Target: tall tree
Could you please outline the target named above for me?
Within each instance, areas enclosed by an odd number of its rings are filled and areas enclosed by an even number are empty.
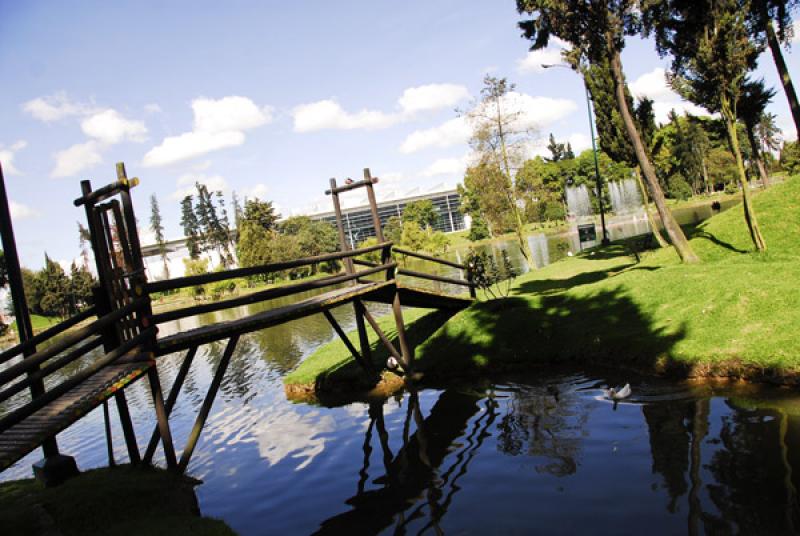
[[[519,246],[524,257],[529,258],[524,238],[523,222],[520,209],[518,205],[519,198],[514,181],[515,172],[523,163],[526,142],[530,139],[530,131],[522,116],[522,112],[515,103],[515,85],[504,78],[498,78],[487,75],[484,78],[480,101],[465,115],[472,128],[470,144],[480,163],[494,168],[501,174],[503,181],[502,193],[507,198],[507,206],[512,216],[513,229],[518,239]]]
[[[531,41],[534,50],[546,47],[551,36],[555,36],[570,44],[579,56],[585,58],[592,66],[608,62],[613,82],[614,93],[625,130],[629,137],[638,163],[643,173],[652,198],[673,246],[683,262],[688,263],[700,262],[668,207],[627,99],[626,86],[621,60],[621,52],[624,46],[625,36],[638,34],[641,26],[638,14],[638,2],[631,0],[595,0],[588,2],[584,0],[517,0],[518,12],[533,15],[532,19],[519,22],[525,37]]]
[[[775,94],[774,90],[766,88],[762,79],[755,81],[749,81],[743,85],[743,90],[737,107],[738,115],[744,125],[746,134],[751,150],[751,155],[764,186],[769,185],[769,177],[758,138],[757,131],[768,104]]]
[[[508,180],[499,167],[491,163],[483,162],[470,167],[466,170],[463,185],[459,185],[458,190],[462,200],[462,209],[474,218],[478,217],[486,222],[489,228],[489,232],[494,236],[513,230],[515,225],[513,219],[511,207],[513,203],[512,197],[508,195]]]
[[[151,209],[150,228],[154,235],[159,254],[162,260],[164,268],[163,272],[166,279],[170,278],[166,243],[164,235],[164,230],[158,202],[155,193],[150,196]]]
[[[237,230],[239,229],[241,219],[243,214],[241,206],[237,195],[234,190],[232,193],[232,205],[234,216],[234,225]]]
[[[186,246],[189,252],[190,258],[194,260],[198,259],[201,253],[200,244],[200,233],[198,219],[195,213],[191,195],[186,195],[181,202],[181,223],[186,241]]]
[[[749,20],[748,28],[752,37],[760,43],[766,42],[769,47],[788,101],[796,129],[797,136],[800,140],[800,104],[781,50],[781,44],[788,47],[793,36],[792,13],[799,4],[800,0],[749,0],[747,3]]]
[[[89,249],[88,245],[91,239],[90,233],[87,228],[83,226],[81,222],[77,222],[79,235],[79,248],[80,254],[82,258],[84,270],[89,270]]]
[[[670,75],[671,85],[685,98],[713,112],[719,112],[724,120],[730,145],[736,159],[743,200],[745,218],[753,243],[759,252],[767,248],[752,205],[749,183],[746,175],[737,126],[737,108],[745,88],[747,73],[754,67],[761,48],[750,40],[747,32],[745,14],[741,9],[741,0],[707,0],[701,3],[690,0],[651,0],[644,11],[647,33],[655,34],[658,53],[662,55],[670,54],[673,58]]]

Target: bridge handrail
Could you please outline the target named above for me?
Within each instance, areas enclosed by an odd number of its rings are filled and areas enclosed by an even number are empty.
[[[409,270],[401,268],[397,270],[397,275],[404,275],[409,277],[413,277],[431,280],[451,284],[465,286],[472,288],[476,288],[478,286],[473,281],[458,279],[442,276]]]
[[[58,335],[73,326],[97,314],[97,310],[96,306],[92,306],[57,324],[50,327],[34,336],[30,339],[5,350],[0,355],[0,364],[4,363],[10,360],[29,349],[35,347],[44,342]]]
[[[385,242],[357,249],[336,252],[298,259],[267,264],[258,266],[241,268],[158,281],[147,283],[147,291],[151,293],[178,289],[236,278],[275,272],[339,259],[348,258],[378,250],[391,247],[393,242]]]
[[[314,289],[322,288],[342,283],[391,269],[396,268],[397,263],[392,262],[375,266],[366,270],[357,271],[351,274],[338,274],[318,279],[280,287],[268,289],[243,296],[210,303],[191,306],[162,313],[153,316],[153,323],[158,324],[177,319],[260,302],[287,296]]]
[[[448,266],[462,270],[468,270],[465,265],[421,253],[408,250],[396,247],[392,247],[393,251],[404,255],[413,257]]]
[[[93,336],[99,335],[110,325],[139,310],[149,302],[149,298],[139,298],[125,306],[99,318],[86,326],[66,335],[49,346],[0,371],[0,385],[6,388],[0,392],[0,402],[4,401],[18,393],[31,384],[35,379],[39,379],[60,369],[102,344],[102,337],[97,337],[85,343],[62,355],[64,351]],[[28,376],[9,385],[7,384],[25,374]],[[57,357],[57,358],[39,370],[39,366]]]
[[[145,344],[152,339],[157,331],[156,326],[151,326],[119,346],[77,373],[46,392],[40,396],[34,398],[28,403],[17,408],[0,418],[0,433],[23,420],[38,410],[49,404],[105,367],[113,364],[122,357],[141,345]]]

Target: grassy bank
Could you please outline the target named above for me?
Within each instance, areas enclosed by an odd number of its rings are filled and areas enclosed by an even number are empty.
[[[740,206],[714,217],[691,231],[691,244],[704,263],[693,266],[682,265],[671,248],[645,253],[638,263],[621,243],[569,258],[518,278],[508,299],[480,302],[453,317],[416,349],[418,369],[425,373],[426,381],[437,382],[459,376],[525,368],[550,363],[572,361],[633,368],[646,371],[691,376],[730,376],[793,382],[800,377],[800,284],[800,179],[794,178],[755,196],[755,208],[770,251],[754,254]],[[317,358],[315,353],[303,366],[312,369]],[[322,348],[319,353],[330,353],[331,348]]]
[[[55,488],[46,488],[32,480],[13,481],[0,484],[0,524],[5,535],[25,535],[55,534],[72,535],[138,535],[142,534],[171,536],[190,535],[231,535],[236,534],[221,521],[201,517],[193,489],[194,483],[187,478],[176,476],[158,469],[135,469],[128,467],[88,471]]]

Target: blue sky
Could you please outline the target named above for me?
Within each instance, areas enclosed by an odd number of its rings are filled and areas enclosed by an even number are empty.
[[[583,86],[576,74],[562,69],[540,70],[539,63],[558,61],[558,47],[530,56],[516,26],[515,2],[414,1],[406,2],[24,2],[0,0],[0,68],[4,82],[0,100],[0,155],[13,208],[14,220],[23,265],[41,267],[44,252],[63,262],[78,256],[77,224],[83,214],[70,203],[79,193],[79,180],[89,178],[97,187],[114,179],[114,162],[125,161],[129,175],[142,179],[134,194],[140,224],[148,225],[150,193],[158,196],[168,237],[180,237],[178,196],[197,179],[216,189],[273,200],[285,215],[328,203],[322,195],[330,177],[359,177],[364,166],[383,179],[378,192],[458,183],[468,154],[464,128],[453,109],[467,109],[486,72],[515,81],[527,117],[543,139],[551,132],[581,149],[589,144]],[[655,97],[661,116],[673,107],[693,109],[665,88],[662,71],[667,62],[658,58],[650,42],[630,40],[622,60],[633,91]],[[771,108],[785,128],[790,125],[786,100],[780,90]],[[763,56],[759,72],[773,86],[778,82],[770,56]],[[797,53],[786,53],[790,71],[798,71]]]

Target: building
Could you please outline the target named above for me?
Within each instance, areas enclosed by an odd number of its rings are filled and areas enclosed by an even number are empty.
[[[378,213],[382,227],[392,217],[402,217],[405,208],[410,202],[425,200],[430,200],[439,214],[439,219],[434,226],[435,230],[447,233],[465,229],[465,219],[460,210],[461,204],[460,197],[455,189],[434,191],[418,194],[412,191],[404,196],[393,199],[383,199],[378,201]],[[364,240],[375,235],[370,208],[367,202],[359,205],[342,209],[345,233],[350,243],[351,247],[355,247]],[[335,225],[336,221],[334,210],[330,211],[308,214],[313,219],[329,222]]]
[[[447,233],[462,230],[469,226],[460,210],[461,203],[459,195],[455,189],[448,189],[438,186],[422,193],[417,189],[408,192],[400,193],[394,190],[375,191],[378,196],[378,211],[382,226],[385,225],[389,218],[396,216],[402,217],[405,207],[413,201],[430,200],[440,215],[434,229]],[[342,210],[346,237],[353,248],[367,238],[375,236],[375,231],[369,206],[365,197],[350,196],[343,196]],[[183,259],[190,257],[183,238],[166,242],[169,271],[169,277],[181,277],[184,273]],[[163,262],[159,255],[157,244],[142,245],[142,251],[149,279],[159,280],[165,277]],[[304,211],[293,215],[306,215],[315,220],[325,221],[335,225],[335,216],[330,198],[325,198],[323,202]],[[219,258],[213,251],[203,255],[209,258],[211,267],[219,265]]]

